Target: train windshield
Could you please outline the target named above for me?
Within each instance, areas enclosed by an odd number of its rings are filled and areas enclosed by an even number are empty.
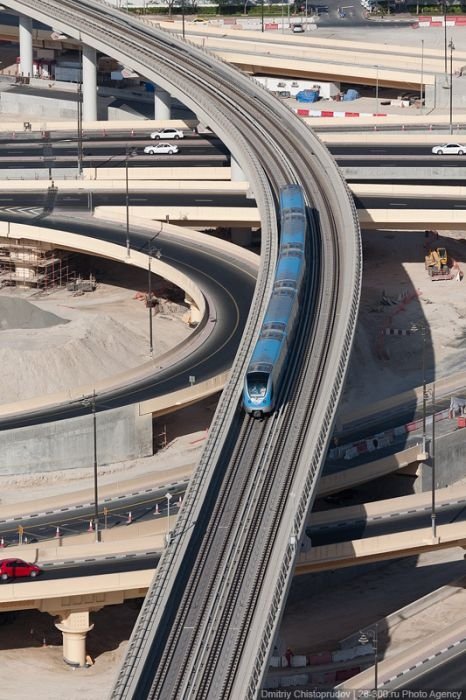
[[[267,384],[269,375],[265,373],[255,372],[253,373],[249,373],[247,377],[248,392],[251,399],[256,399],[265,397],[267,390]]]

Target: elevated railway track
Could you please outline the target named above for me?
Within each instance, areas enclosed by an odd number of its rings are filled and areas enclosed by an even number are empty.
[[[174,36],[152,28],[99,2],[12,0],[7,5],[43,21],[53,21],[54,28],[69,34],[126,63],[182,100],[206,123],[210,123],[240,164],[252,188],[261,213],[262,231],[262,265],[246,330],[230,378],[215,415],[205,450],[189,487],[179,518],[134,630],[122,668],[113,690],[112,698],[254,698],[258,693],[291,578],[299,540],[316,486],[348,362],[358,309],[361,267],[359,230],[354,206],[332,158],[311,131],[280,102],[236,70]],[[279,406],[269,420],[259,423],[239,413],[238,404],[245,367],[258,333],[270,291],[277,248],[276,202],[279,188],[292,181],[304,187],[310,218],[315,218],[316,232],[308,264],[309,278],[297,349],[291,359]]]

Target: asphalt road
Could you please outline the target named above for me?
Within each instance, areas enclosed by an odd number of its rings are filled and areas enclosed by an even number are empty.
[[[387,698],[395,700],[416,700],[428,698],[432,700],[461,700],[461,696],[440,695],[449,691],[466,691],[466,649],[464,643],[425,663],[413,671],[387,686]],[[425,691],[429,694],[410,698],[409,691]],[[440,694],[435,696],[434,691]],[[393,690],[393,695],[388,694]]]
[[[174,485],[162,486],[134,493],[122,494],[115,497],[104,498],[99,501],[99,529],[112,529],[116,527],[125,527],[132,523],[168,517],[167,491],[171,494],[170,507],[170,515],[176,515],[179,509],[179,499],[184,497],[188,480],[183,480]],[[23,536],[29,543],[52,539],[57,536],[65,537],[81,534],[89,530],[89,523],[94,520],[95,508],[93,502],[67,507],[63,507],[44,513],[33,513],[7,520],[0,521],[0,535],[6,547],[19,544],[18,525],[23,528]],[[7,551],[3,553],[7,556]]]
[[[75,192],[61,191],[59,187],[52,198],[48,192],[28,192],[27,196],[22,192],[11,191],[0,193],[0,211],[29,215],[35,217],[40,215],[43,210],[56,215],[67,212],[78,213],[79,210],[92,211],[99,206],[125,206],[125,185],[122,180],[120,190],[101,192]],[[243,194],[231,194],[219,192],[138,192],[134,190],[128,194],[128,203],[131,207],[142,206],[187,206],[256,208],[256,201]],[[392,198],[388,196],[353,196],[357,209],[399,209],[424,210],[426,206],[425,201],[417,195]],[[430,207],[441,210],[466,210],[466,201],[460,197],[439,197],[429,199]]]
[[[129,388],[123,388],[99,395],[96,402],[97,410],[103,410],[133,403],[172,392],[187,386],[189,376],[195,376],[197,381],[202,381],[230,369],[240,341],[255,286],[255,275],[248,269],[239,267],[225,254],[177,242],[162,234],[157,240],[157,246],[161,251],[164,261],[174,266],[192,278],[205,292],[208,299],[215,300],[214,307],[210,309],[210,316],[205,322],[214,328],[202,346],[172,367],[157,372],[154,376],[138,381]],[[39,217],[40,226],[55,229],[63,229],[72,232],[125,246],[126,227],[113,224],[111,228],[102,223],[96,222],[79,214],[73,219],[47,216]],[[47,409],[0,420],[0,430],[68,418],[88,412],[80,403],[72,403],[56,409]],[[151,239],[147,232],[131,228],[131,247],[136,250],[142,250]],[[24,223],[26,217],[0,212],[0,218]],[[33,223],[33,219],[29,217],[26,222]]]
[[[171,192],[136,192],[134,190],[128,194],[128,202],[131,207],[140,206],[175,206],[232,207],[256,208],[256,201],[241,194],[233,194],[217,192],[199,192],[195,193]],[[88,211],[98,206],[125,206],[125,184],[122,182],[120,191],[102,192],[91,193],[78,191],[72,192],[58,190],[53,199],[53,209],[54,213],[82,210]],[[18,214],[22,213],[36,216],[45,208],[50,206],[50,200],[47,193],[39,192],[29,192],[26,197],[25,192],[0,192],[0,209],[16,210]]]
[[[66,564],[45,564],[41,565],[42,572],[37,580],[56,580],[115,573],[139,570],[155,569],[158,563],[160,557],[160,553],[154,550],[143,555],[138,554],[114,555],[93,560],[89,558],[82,562],[77,561]],[[30,582],[30,578],[26,577],[13,580],[15,585]],[[12,581],[0,582],[1,587],[12,585]],[[6,552],[4,558],[8,558]]]
[[[107,135],[103,140],[102,135],[90,134],[83,140],[83,167],[122,167],[127,161],[130,168],[145,167],[149,165],[166,166],[180,165],[191,166],[202,164],[228,165],[230,156],[228,150],[216,136],[201,137],[193,134],[175,142],[179,149],[179,154],[144,155],[143,150],[146,145],[154,143],[148,132],[133,135],[120,133]],[[457,167],[466,165],[466,156],[432,155],[432,145],[389,145],[343,144],[333,145],[329,144],[329,149],[336,158],[339,164],[346,167],[382,167],[387,164],[396,167],[428,167],[434,166]],[[39,140],[22,133],[20,139],[4,139],[0,158],[0,169],[51,167],[56,168],[75,167],[77,162],[77,148],[76,133],[69,132],[60,138],[54,137]],[[445,137],[439,134],[439,145],[443,142]]]
[[[313,546],[321,546],[329,544],[414,530],[431,526],[431,508],[430,504],[421,510],[396,513],[391,513],[383,517],[378,516],[372,519],[360,519],[348,521],[343,520],[325,525],[319,526],[310,526],[306,527],[306,533],[311,540]],[[438,506],[436,521],[437,525],[466,521],[466,499],[458,502]]]

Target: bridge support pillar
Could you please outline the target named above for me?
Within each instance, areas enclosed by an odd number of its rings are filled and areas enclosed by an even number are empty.
[[[83,111],[82,115],[83,121],[97,121],[97,63],[96,50],[92,47],[83,44],[82,49],[82,69],[83,91]]]
[[[240,165],[233,155],[231,157],[231,181],[234,182],[238,182],[238,181],[242,182],[246,180],[244,173]]]
[[[197,325],[202,319],[201,314],[196,304],[192,298],[185,292],[185,303],[189,304],[189,309],[187,321],[189,325]]]
[[[69,611],[60,612],[61,621],[54,625],[62,632],[63,638],[63,657],[65,662],[70,665],[76,667],[84,667],[86,664],[86,637],[88,632],[93,629],[94,625],[89,623],[89,610]]]
[[[154,100],[154,119],[159,120],[171,120],[171,97],[169,93],[161,88],[155,85]]]
[[[32,18],[21,15],[19,17],[19,32],[20,54],[20,74],[27,77],[32,77],[33,73],[33,56],[32,33]]]

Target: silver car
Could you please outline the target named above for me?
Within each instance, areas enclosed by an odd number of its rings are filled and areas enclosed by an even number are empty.
[[[178,145],[174,144],[160,142],[160,143],[153,144],[149,145],[144,148],[144,153],[150,155],[167,154],[171,155],[179,152]]]
[[[466,146],[461,144],[455,143],[448,143],[432,147],[432,153],[436,155],[466,155]]]
[[[178,128],[167,127],[162,129],[155,131],[150,134],[150,138],[158,140],[163,139],[184,139],[184,132]]]

